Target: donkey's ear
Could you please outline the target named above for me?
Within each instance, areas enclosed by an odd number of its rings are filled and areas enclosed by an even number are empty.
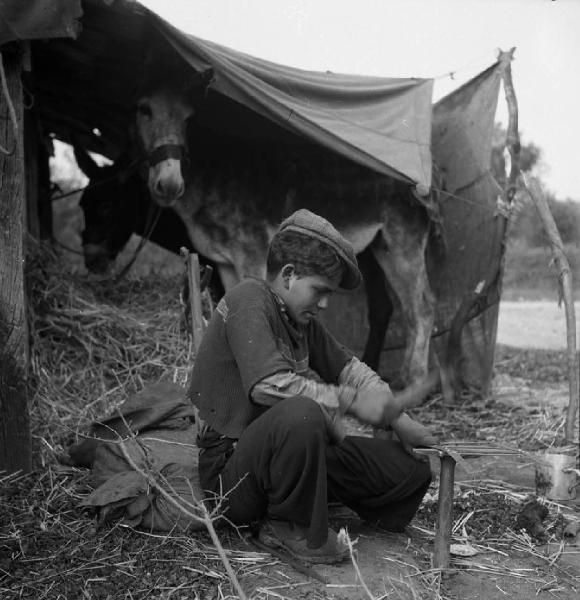
[[[202,71],[195,72],[192,76],[187,79],[184,88],[184,92],[192,92],[196,91],[205,90],[214,78],[214,70],[212,67],[208,67],[208,68]]]

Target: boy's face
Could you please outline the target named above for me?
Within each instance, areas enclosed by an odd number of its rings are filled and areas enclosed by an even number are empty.
[[[334,281],[324,275],[297,275],[293,265],[286,265],[282,271],[283,287],[281,294],[291,317],[297,324],[305,325],[322,310],[327,308],[330,295],[334,293],[338,287],[338,281]]]

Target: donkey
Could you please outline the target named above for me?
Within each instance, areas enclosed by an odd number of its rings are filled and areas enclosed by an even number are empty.
[[[427,372],[430,336],[433,328],[435,299],[428,280],[425,253],[432,222],[425,207],[414,195],[411,186],[372,171],[329,151],[306,142],[297,144],[276,144],[265,142],[249,142],[211,132],[193,121],[196,111],[194,104],[184,92],[170,85],[158,85],[141,94],[136,107],[136,139],[149,161],[148,186],[152,199],[161,207],[172,207],[182,219],[194,246],[215,262],[226,290],[247,276],[264,277],[268,244],[282,219],[298,208],[307,208],[329,220],[351,243],[360,256],[366,281],[371,333],[362,359],[376,369],[394,300],[400,303],[407,331],[401,379],[406,384],[422,379]],[[371,257],[382,281],[368,271],[373,269]]]

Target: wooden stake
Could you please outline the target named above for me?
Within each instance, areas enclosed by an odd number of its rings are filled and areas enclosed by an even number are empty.
[[[181,255],[185,258],[187,268],[192,330],[193,341],[196,352],[199,350],[205,329],[205,323],[203,318],[202,309],[200,278],[199,259],[197,253],[191,253],[185,248],[181,248]]]
[[[575,417],[580,405],[579,372],[580,366],[576,342],[576,322],[574,304],[572,274],[568,260],[563,249],[563,243],[545,196],[536,180],[530,177],[529,182],[522,173],[521,179],[524,187],[533,201],[539,214],[550,243],[552,253],[558,272],[558,279],[560,286],[560,295],[564,302],[566,318],[567,336],[567,354],[569,389],[570,396],[567,411],[565,430],[566,443],[574,444]]]
[[[194,346],[197,355],[205,330],[205,323],[202,312],[202,301],[200,279],[199,259],[197,253],[190,253],[185,247],[181,247],[180,252],[185,261],[188,278],[188,283],[192,334]],[[204,423],[200,417],[197,408],[194,406],[196,433],[196,437],[202,433],[204,427]]]
[[[438,499],[438,510],[436,532],[434,544],[433,566],[437,569],[448,569],[450,561],[450,549],[453,521],[454,470],[456,462],[450,455],[445,454],[440,457],[441,463],[441,468]]]

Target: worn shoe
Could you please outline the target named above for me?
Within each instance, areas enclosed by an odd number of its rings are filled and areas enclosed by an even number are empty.
[[[308,548],[305,529],[288,522],[270,519],[262,524],[258,537],[262,544],[271,548],[280,548],[286,551],[296,559],[310,563],[318,563],[331,564],[340,562],[347,558],[349,553],[347,545],[341,535],[328,528],[328,538],[325,544],[317,548]]]

